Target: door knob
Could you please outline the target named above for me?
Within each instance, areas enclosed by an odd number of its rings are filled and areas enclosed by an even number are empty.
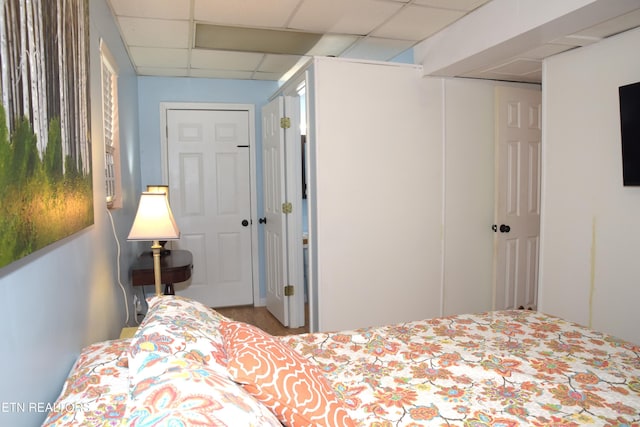
[[[242,226],[247,227],[249,225],[249,221],[245,219],[243,221],[242,219],[242,223],[241,221]]]
[[[500,232],[505,233],[511,232],[510,231],[510,227],[509,225],[501,224],[499,230],[500,228]]]
[[[266,224],[267,222],[267,221],[266,217],[262,217],[264,218],[259,218],[259,223],[262,224]]]

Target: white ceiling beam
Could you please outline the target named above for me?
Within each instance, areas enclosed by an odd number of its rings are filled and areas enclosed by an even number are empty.
[[[500,63],[506,59],[544,44],[640,8],[640,0],[493,0],[436,34],[415,46],[414,51],[415,63],[423,65],[424,75],[457,76],[493,64]]]

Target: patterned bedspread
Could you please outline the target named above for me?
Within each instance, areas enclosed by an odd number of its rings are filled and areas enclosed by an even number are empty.
[[[321,369],[357,424],[362,427],[475,426],[570,426],[587,425],[610,426],[640,426],[640,347],[553,317],[530,311],[502,311],[471,315],[461,315],[358,330],[277,337]],[[94,344],[84,350],[66,381],[60,396],[44,425],[51,426],[81,426],[128,425],[127,416],[135,407],[145,409],[152,415],[157,400],[132,400],[133,367],[130,340],[116,340]],[[150,363],[150,379],[142,381],[143,395],[169,387],[177,395],[209,395],[202,379],[210,377],[201,361],[216,362],[209,354],[212,340],[222,340],[216,317],[198,312],[191,319],[207,323],[210,334],[207,339],[189,332],[180,339],[170,339],[171,328],[160,334],[162,324],[153,324],[147,331],[148,337],[157,337],[158,346],[177,360],[180,353],[202,355],[202,359],[190,357],[166,372],[164,379],[152,387],[159,379]],[[234,390],[227,384],[214,396],[227,395],[223,410],[235,402],[241,413],[255,412],[256,400],[241,397],[241,386],[227,380]],[[172,320],[177,312],[169,311],[166,315],[179,332],[184,326],[184,319]],[[249,425],[234,418],[232,425]],[[192,399],[178,408],[189,409]],[[209,414],[213,409],[207,405],[201,410]],[[158,425],[150,421],[138,425]],[[169,402],[165,395],[159,402]]]
[[[640,426],[640,347],[553,317],[530,311],[503,311],[474,315],[465,315],[336,333],[320,333],[283,337],[289,345],[320,366],[350,410],[350,414],[364,426],[423,426],[430,425],[513,426],[517,425],[548,426],[596,425],[611,426]]]

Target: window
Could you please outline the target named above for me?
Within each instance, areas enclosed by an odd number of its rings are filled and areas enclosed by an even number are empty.
[[[103,127],[105,154],[105,170],[106,202],[108,208],[117,208],[122,207],[120,171],[119,132],[118,105],[118,72],[115,61],[104,41],[102,39],[100,43],[102,78],[102,96],[103,118]]]

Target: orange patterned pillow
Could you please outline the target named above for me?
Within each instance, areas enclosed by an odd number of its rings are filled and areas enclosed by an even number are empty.
[[[241,322],[229,322],[223,321],[220,326],[223,334],[228,355],[228,371],[233,379],[244,386],[247,391],[273,411],[281,422],[290,427],[309,426],[356,426],[319,369],[278,339],[255,327]]]

